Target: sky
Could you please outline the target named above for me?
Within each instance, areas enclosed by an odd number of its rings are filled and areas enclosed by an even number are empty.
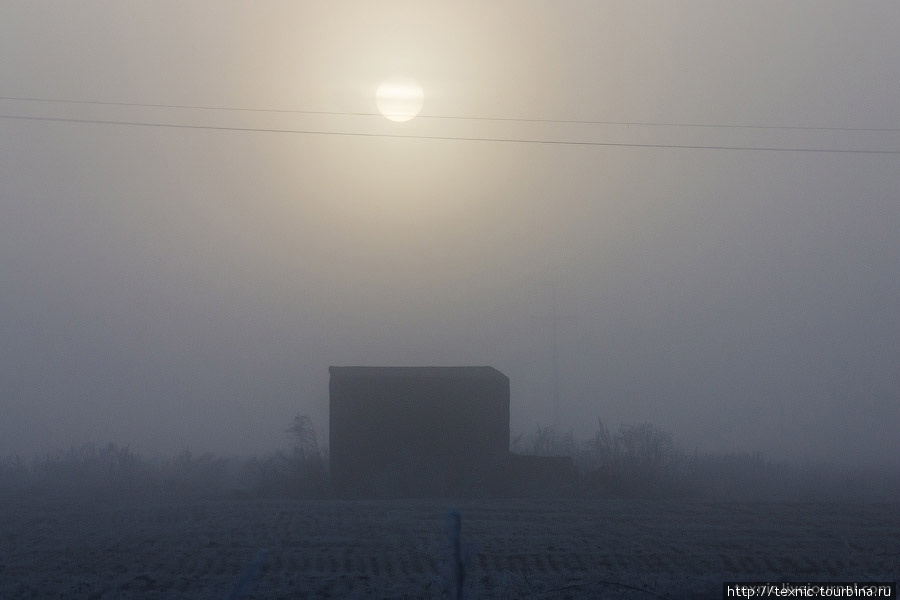
[[[900,3],[885,1],[610,1],[385,2],[89,1],[75,3],[0,0],[0,336],[0,455],[44,453],[87,442],[127,444],[152,456],[182,451],[259,454],[288,445],[285,428],[301,412],[327,432],[329,365],[491,365],[511,378],[511,426],[515,434],[549,423],[588,437],[601,419],[610,428],[647,421],[667,430],[688,449],[761,452],[770,458],[860,465],[900,463],[900,41]],[[377,115],[374,90],[391,76],[415,77],[424,90],[422,115],[403,124]]]

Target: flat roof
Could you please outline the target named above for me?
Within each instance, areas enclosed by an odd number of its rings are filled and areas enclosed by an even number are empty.
[[[350,379],[362,378],[366,379],[375,378],[438,378],[461,379],[500,380],[509,383],[509,378],[495,368],[488,366],[431,366],[409,367],[361,366],[329,366],[329,372],[331,377]]]

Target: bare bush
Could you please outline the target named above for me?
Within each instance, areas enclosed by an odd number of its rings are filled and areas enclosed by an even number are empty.
[[[511,444],[511,452],[518,454],[536,456],[574,456],[576,452],[576,441],[572,432],[558,432],[552,427],[538,425],[533,433],[526,436],[522,433],[516,437]]]
[[[538,456],[571,456],[580,478],[580,493],[590,496],[613,497],[653,497],[731,500],[891,500],[900,484],[900,473],[884,469],[842,468],[820,464],[791,464],[769,460],[760,452],[684,452],[670,433],[655,425],[648,423],[622,425],[613,435],[599,418],[597,432],[587,440],[575,441],[571,433],[560,434],[548,427],[538,427],[534,433],[517,435],[510,446],[513,453]]]
[[[206,453],[196,456],[188,448],[171,459],[144,459],[127,446],[86,444],[32,459],[27,461],[17,456],[0,458],[0,494],[61,497],[94,501],[141,497],[207,498],[211,497],[256,496],[320,497],[328,494],[327,452],[320,447],[311,421],[306,416],[297,416],[288,429],[292,442],[290,451],[277,450],[262,457],[236,458]]]
[[[218,456],[208,452],[196,457],[188,448],[172,459],[156,464],[155,477],[161,484],[163,491],[170,494],[189,496],[216,496],[240,486],[237,475],[238,471],[237,460]]]
[[[292,455],[287,463],[289,480],[294,482],[294,492],[307,496],[311,495],[316,496],[324,495],[327,491],[328,485],[328,474],[327,451],[320,446],[314,425],[309,417],[305,415],[296,415],[287,430],[292,442]]]
[[[638,470],[650,474],[656,474],[666,467],[671,465],[676,459],[674,442],[671,434],[650,423],[643,423],[635,425],[623,425],[615,439],[616,455],[623,461]]]
[[[301,460],[323,460],[323,453],[319,444],[317,435],[311,419],[306,415],[297,414],[294,418],[291,424],[286,430],[292,441],[291,445],[294,455]]]
[[[601,419],[598,416],[598,429],[594,436],[586,441],[582,446],[580,453],[580,464],[594,468],[610,463],[613,459],[615,451],[615,440]]]
[[[148,465],[127,446],[119,446],[111,442],[102,448],[89,443],[81,446],[75,446],[64,452],[59,452],[32,460],[26,478],[26,491],[33,494],[75,495],[93,498],[113,498],[134,495],[142,491],[147,481]]]

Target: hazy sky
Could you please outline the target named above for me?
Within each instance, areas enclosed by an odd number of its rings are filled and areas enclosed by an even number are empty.
[[[513,431],[553,422],[553,314],[557,315],[561,426],[585,436],[601,417],[609,426],[649,421],[669,430],[688,447],[762,451],[769,456],[864,462],[900,459],[900,154],[753,151],[628,145],[900,150],[900,3],[893,1],[462,2],[0,1],[0,97],[339,113],[284,113],[0,100],[1,115],[349,133],[337,135],[152,127],[0,118],[0,454],[42,452],[86,441],[128,443],[149,454],[181,451],[263,452],[286,444],[284,428],[301,411],[327,430],[328,365],[492,365],[511,377]],[[372,114],[376,85],[393,74],[415,77],[425,90],[424,115],[489,119],[421,118],[395,124]],[[623,147],[381,137],[370,134],[622,143]],[[631,125],[517,121],[508,119],[623,122]],[[663,126],[645,123],[764,126],[759,128]]]

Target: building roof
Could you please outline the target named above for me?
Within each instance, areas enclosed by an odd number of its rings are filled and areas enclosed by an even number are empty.
[[[439,378],[458,379],[497,380],[509,383],[509,378],[495,368],[488,366],[434,366],[408,367],[334,366],[329,366],[329,373],[332,378],[353,379],[417,378],[430,379]]]

